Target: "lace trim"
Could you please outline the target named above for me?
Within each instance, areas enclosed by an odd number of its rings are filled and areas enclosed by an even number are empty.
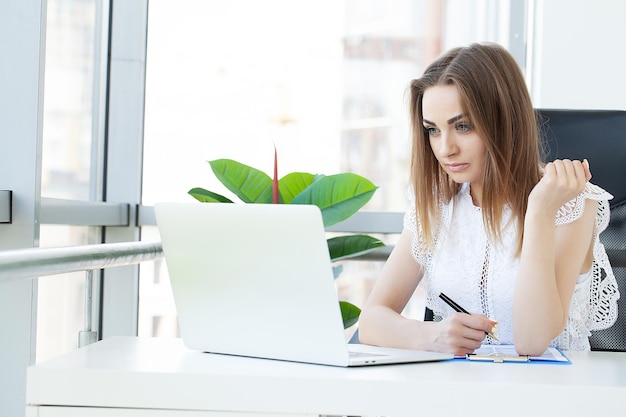
[[[564,204],[557,213],[555,223],[557,226],[570,223],[581,217],[584,209],[585,200],[588,199],[598,201],[609,200],[613,198],[612,195],[601,188],[591,183],[587,183],[583,192],[573,199]],[[605,223],[603,228],[600,231],[604,230],[608,224],[608,210],[605,215],[601,216],[602,223]]]
[[[488,240],[485,247],[485,255],[481,270],[481,276],[479,282],[479,289],[481,309],[482,313],[487,317],[492,317],[492,313],[489,304],[489,278],[491,246]],[[487,334],[485,343],[492,344],[496,342],[496,340]]]
[[[593,265],[593,274],[590,287],[591,309],[588,323],[590,330],[598,330],[605,329],[613,325],[617,318],[617,308],[616,303],[620,296],[617,283],[610,265],[603,245],[599,242],[594,249],[594,257],[597,261]]]
[[[428,249],[421,224],[417,224],[416,217],[416,210],[413,203],[404,215],[403,223],[404,227],[412,231],[414,235],[411,246],[413,257],[420,265],[426,265],[428,257]]]

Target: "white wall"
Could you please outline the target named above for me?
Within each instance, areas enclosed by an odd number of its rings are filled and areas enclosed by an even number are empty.
[[[626,1],[619,0],[530,0],[528,4],[534,5],[534,25],[531,42],[530,68],[531,80],[531,90],[535,106],[548,108],[595,109],[611,109],[626,110],[626,20]]]

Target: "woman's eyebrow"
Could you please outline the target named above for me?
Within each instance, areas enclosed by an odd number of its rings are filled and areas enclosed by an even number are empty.
[[[461,114],[456,116],[451,118],[452,119],[447,120],[447,124],[449,125],[463,118],[464,116],[464,114]]]
[[[449,125],[461,119],[466,116],[464,114],[460,114],[460,115],[455,116],[446,121],[448,125]],[[437,126],[436,123],[430,121],[426,119],[423,119],[423,123],[435,126]]]

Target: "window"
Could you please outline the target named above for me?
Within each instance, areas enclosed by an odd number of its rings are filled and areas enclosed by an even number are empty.
[[[42,165],[42,197],[69,200],[101,200],[101,180],[103,128],[103,79],[107,37],[108,5],[107,0],[49,0],[47,10],[45,89],[44,94],[44,119]],[[38,306],[37,362],[77,348],[78,331],[84,329],[84,310],[85,272],[44,278],[39,279]],[[57,225],[40,226],[40,247],[69,246],[100,242],[99,228]]]
[[[390,2],[378,0],[267,1],[245,0],[210,2],[199,0],[158,1],[150,3],[146,87],[143,205],[150,205],[158,201],[195,201],[186,192],[195,186],[229,194],[214,177],[207,161],[222,158],[234,159],[271,174],[273,167],[273,145],[277,147],[279,176],[295,171],[330,174],[349,171],[365,176],[380,187],[365,209],[377,211],[404,211],[407,205],[406,196],[410,151],[405,91],[411,79],[419,76],[427,64],[450,46],[485,40],[504,41],[498,38],[502,32],[508,36],[508,2],[407,0]],[[173,303],[163,301],[171,298],[166,268],[142,272],[139,321],[140,335],[164,334],[163,319],[159,320],[159,330],[154,329],[154,316],[169,317],[170,335],[177,334]],[[380,266],[359,261],[348,267],[338,283],[342,295],[361,305]],[[156,228],[143,227],[143,239],[158,239]],[[165,274],[156,283],[155,273]]]

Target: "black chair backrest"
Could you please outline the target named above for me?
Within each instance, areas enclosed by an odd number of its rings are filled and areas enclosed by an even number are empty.
[[[607,251],[622,297],[618,302],[618,321],[608,329],[593,332],[590,341],[592,350],[603,350],[626,351],[626,111],[610,110],[580,110],[538,109],[540,131],[544,140],[547,161],[558,159],[588,159],[592,174],[591,182],[605,189],[613,195],[614,199],[610,201],[611,215],[608,228],[601,234],[601,240]]]
[[[611,207],[619,206],[626,201],[626,111],[539,109],[539,126],[547,153],[546,161],[557,159],[588,159],[593,177],[591,181],[605,189],[616,197],[610,203]]]

